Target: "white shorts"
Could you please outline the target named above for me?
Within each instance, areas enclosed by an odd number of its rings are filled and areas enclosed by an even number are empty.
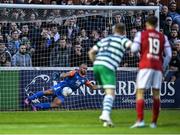
[[[151,87],[157,89],[161,90],[159,89],[161,89],[162,77],[162,72],[158,70],[150,69],[140,69],[137,75],[136,86],[137,89],[150,89]]]

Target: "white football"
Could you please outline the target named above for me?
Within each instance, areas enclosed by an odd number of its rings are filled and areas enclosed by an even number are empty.
[[[69,87],[64,87],[62,91],[62,93],[64,96],[68,96],[72,94],[72,89]]]

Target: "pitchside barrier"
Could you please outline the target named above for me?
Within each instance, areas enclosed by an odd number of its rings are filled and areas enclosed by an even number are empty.
[[[29,110],[29,108],[24,105],[23,100],[28,96],[38,91],[47,89],[51,86],[55,85],[59,80],[54,77],[54,73],[59,73],[66,72],[73,68],[62,69],[60,68],[43,68],[36,70],[32,68],[27,68],[26,70],[23,68],[6,68],[5,70],[1,70],[0,75],[0,84],[1,88],[0,99],[0,111],[10,111]],[[130,71],[122,69],[124,70],[117,70],[117,74],[116,97],[114,105],[113,104],[114,109],[122,109],[135,108],[135,80],[137,72],[136,70]],[[64,104],[57,109],[64,110],[69,110],[90,109],[100,109],[102,106],[102,100],[104,95],[104,91],[100,90],[90,90],[88,87],[82,86],[75,92],[70,96],[66,98]],[[178,79],[174,82],[163,81],[162,85],[161,94],[161,108],[180,108],[180,93],[179,88],[180,79]],[[152,103],[151,94],[150,90],[147,90],[145,96],[145,107],[150,110]],[[52,97],[45,96],[40,99],[35,99],[34,102],[38,102],[51,101]],[[94,83],[95,83],[92,70],[88,70],[87,77]],[[169,72],[168,77],[174,72]],[[6,82],[3,82],[2,79],[6,79]]]

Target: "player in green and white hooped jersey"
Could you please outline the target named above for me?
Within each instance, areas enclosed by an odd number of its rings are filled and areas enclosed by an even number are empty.
[[[103,102],[103,110],[100,119],[104,121],[104,126],[113,126],[113,124],[110,116],[115,96],[116,80],[116,70],[120,63],[124,55],[126,48],[130,47],[130,46],[132,42],[125,36],[126,32],[125,29],[125,25],[122,23],[117,23],[113,28],[113,34],[101,40],[95,45],[91,48],[89,52],[89,56],[90,60],[94,62],[93,65],[93,70],[95,78],[99,86],[103,88],[105,90],[105,94]]]

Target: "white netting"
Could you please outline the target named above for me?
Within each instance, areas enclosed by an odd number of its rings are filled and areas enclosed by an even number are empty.
[[[53,84],[51,76],[54,72],[61,72],[64,70],[68,70],[69,67],[76,67],[83,63],[87,63],[90,68],[92,65],[87,54],[88,50],[98,41],[103,38],[112,33],[112,26],[119,22],[124,22],[126,25],[127,35],[131,40],[138,30],[143,30],[145,18],[152,13],[158,15],[158,7],[142,7],[100,6],[68,6],[46,5],[15,5],[1,4],[0,8],[2,11],[0,14],[0,56],[1,54],[0,66],[11,66],[14,68],[1,68],[0,71],[1,96],[0,103],[0,110],[24,110],[23,99],[27,96],[26,90],[37,91],[48,88]],[[87,89],[82,89],[86,91],[86,96],[84,96],[81,90],[79,94],[76,94],[68,98],[62,108],[71,109],[83,109],[100,108],[102,100],[101,91],[97,91],[96,93],[88,94],[92,92]],[[124,68],[123,72],[118,72],[117,78],[121,81],[122,80],[127,86],[126,90],[132,85],[131,81],[135,81],[136,72],[130,68]],[[134,86],[131,87],[129,95],[126,91],[119,95],[115,103],[115,108],[130,108],[134,107],[134,103],[124,102],[122,100],[122,95],[127,93],[126,98],[134,99]],[[122,62],[121,67],[137,67],[138,57],[128,52],[127,52]],[[39,82],[36,84],[30,82],[38,76]],[[94,78],[91,70],[88,75],[90,79]],[[117,91],[119,91],[119,82],[117,82]],[[58,67],[65,67],[60,70]],[[42,69],[37,67],[47,67]],[[45,82],[43,82],[43,76]]]

